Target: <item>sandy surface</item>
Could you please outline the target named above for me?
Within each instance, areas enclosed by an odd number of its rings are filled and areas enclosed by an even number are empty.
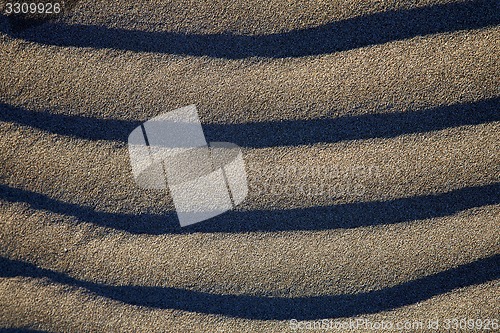
[[[403,331],[435,331],[428,320],[440,320],[438,331],[444,331],[449,318],[500,319],[500,162],[499,63],[500,17],[496,1],[283,1],[79,1],[62,16],[39,23],[0,17],[0,331],[90,332],[294,332],[294,320],[348,323],[358,319],[408,326]],[[169,191],[138,189],[132,178],[127,147],[127,135],[142,122],[161,113],[196,103],[208,141],[230,141],[242,146],[250,190],[244,202],[233,211],[190,227],[180,228]],[[366,323],[332,331],[371,332]]]

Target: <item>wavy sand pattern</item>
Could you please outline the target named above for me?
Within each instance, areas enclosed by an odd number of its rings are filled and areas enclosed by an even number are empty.
[[[499,319],[500,243],[500,157],[499,66],[500,14],[497,1],[483,0],[361,1],[284,0],[214,1],[80,1],[58,18],[37,21],[0,17],[0,332],[291,332],[290,321],[353,320],[422,322],[426,332],[428,320],[454,318]],[[235,210],[187,228],[180,228],[169,192],[139,189],[133,182],[127,151],[127,135],[142,122],[161,113],[196,103],[208,141],[230,141],[242,146],[250,190],[247,199]],[[370,331],[366,326],[349,331]]]

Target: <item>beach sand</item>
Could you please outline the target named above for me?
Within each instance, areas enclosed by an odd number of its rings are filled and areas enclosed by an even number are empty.
[[[500,162],[499,63],[500,17],[496,1],[323,1],[319,0],[283,1],[80,1],[59,16],[34,22],[0,17],[0,331],[85,332],[287,332],[311,325],[328,325],[334,331],[371,332],[375,325],[392,325],[408,332],[445,331],[453,318],[498,325],[500,300]],[[141,123],[159,114],[195,103],[208,141],[229,141],[241,146],[250,189],[247,198],[235,210],[191,226],[180,228],[169,190],[142,190],[133,181],[127,144],[128,134]]]

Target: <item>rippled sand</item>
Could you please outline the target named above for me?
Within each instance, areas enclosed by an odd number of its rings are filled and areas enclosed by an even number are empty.
[[[38,22],[0,18],[0,326],[6,331],[91,332],[286,332],[322,319],[340,323],[364,319],[353,331],[370,331],[370,323],[408,324],[407,331],[433,331],[428,321],[438,319],[443,331],[449,318],[498,319],[500,266],[500,130],[498,61],[500,33],[496,1],[282,1],[116,1],[80,1],[59,18]],[[169,191],[139,189],[133,182],[127,148],[127,135],[138,125],[160,113],[196,103],[208,141],[230,141],[242,146],[250,190],[245,201],[235,210],[205,222],[180,228]]]

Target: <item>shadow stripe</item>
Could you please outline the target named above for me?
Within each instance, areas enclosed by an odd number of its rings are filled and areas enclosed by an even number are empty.
[[[289,319],[306,320],[355,316],[390,310],[429,299],[456,289],[483,283],[500,278],[500,255],[495,255],[474,262],[387,288],[363,293],[291,298],[279,297],[266,297],[242,295],[220,295],[175,288],[140,286],[114,286],[79,280],[62,273],[37,267],[29,263],[4,258],[0,258],[0,276],[7,277],[18,276],[49,279],[53,282],[84,288],[99,295],[132,305],[181,310],[200,313],[217,314],[232,317],[262,320],[285,320]]]
[[[353,228],[367,226],[393,224],[438,217],[448,216],[467,209],[500,203],[500,182],[488,185],[464,188],[440,194],[396,199],[387,201],[361,202],[319,207],[301,208],[280,210],[230,211],[201,223],[181,228],[174,212],[167,213],[163,215],[145,214],[129,214],[95,211],[90,207],[82,206],[57,200],[42,194],[14,188],[0,184],[0,198],[9,202],[26,202],[34,209],[50,211],[59,214],[76,217],[80,221],[120,230],[135,234],[183,234],[197,232],[207,232],[214,233],[218,232],[233,233],[257,231],[264,231],[268,232],[298,230],[324,230],[340,228]]]
[[[318,27],[276,34],[251,36],[247,35],[221,34],[204,35],[163,32],[150,32],[110,28],[101,26],[73,25],[49,22],[39,27],[19,33],[12,33],[6,24],[0,24],[4,33],[10,33],[12,37],[21,38],[38,43],[62,46],[105,48],[143,52],[153,52],[234,59],[253,57],[282,58],[287,57],[298,57],[331,53],[425,35],[469,29],[476,29],[500,24],[498,0],[476,0],[402,10],[382,12],[335,22]]]
[[[349,140],[376,138],[390,138],[407,134],[428,132],[466,125],[474,125],[496,121],[500,121],[500,96],[480,101],[429,108],[424,110],[353,116],[345,116],[333,119],[291,120],[236,124],[203,124],[203,129],[208,141],[223,141],[232,142],[243,147],[258,148],[284,146],[304,145],[324,142],[331,143]],[[33,111],[0,102],[0,121],[11,122],[32,127],[52,133],[89,140],[110,140],[126,142],[131,131],[142,123],[138,121],[116,120],[57,114],[46,111]],[[203,122],[203,112],[201,116]]]

